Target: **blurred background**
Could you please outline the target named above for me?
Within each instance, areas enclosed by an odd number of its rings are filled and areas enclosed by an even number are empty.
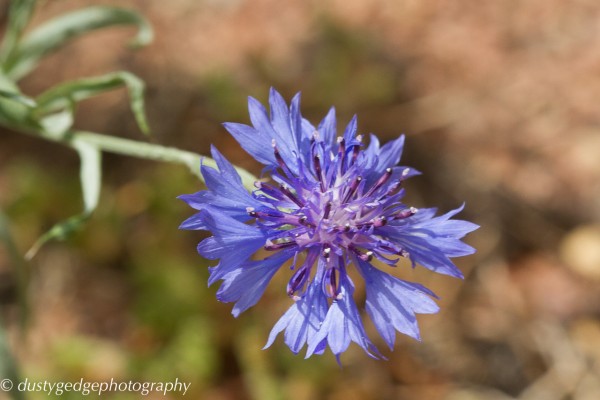
[[[231,305],[215,300],[216,287],[206,288],[208,262],[196,254],[195,246],[206,234],[176,229],[192,211],[175,196],[201,190],[200,182],[182,167],[105,154],[100,205],[84,228],[64,242],[51,242],[31,261],[28,294],[30,310],[25,329],[20,328],[17,280],[8,251],[0,246],[0,299],[2,315],[22,376],[34,380],[191,381],[187,398],[207,400],[252,399],[338,400],[379,399],[594,400],[600,397],[600,76],[600,5],[594,0],[467,1],[365,0],[294,1],[244,0],[47,0],[39,6],[31,26],[86,5],[107,4],[133,8],[149,19],[157,35],[152,45],[134,52],[124,46],[134,29],[116,28],[87,35],[44,60],[39,69],[21,83],[24,93],[33,96],[61,81],[124,69],[141,76],[147,84],[147,106],[154,142],[207,154],[212,142],[234,163],[259,174],[261,168],[237,146],[220,124],[226,121],[247,122],[246,95],[265,101],[272,85],[288,98],[302,90],[303,115],[315,123],[335,104],[340,127],[358,113],[360,133],[374,132],[384,141],[407,134],[403,163],[425,173],[407,182],[408,202],[416,207],[437,206],[443,212],[467,202],[462,217],[482,226],[465,240],[479,250],[475,255],[455,260],[467,277],[462,281],[407,267],[399,276],[425,284],[440,296],[441,313],[419,317],[423,342],[399,336],[388,361],[373,361],[354,345],[342,356],[343,368],[338,367],[331,353],[306,360],[289,352],[280,337],[270,349],[261,351],[271,327],[291,303],[285,293],[286,274],[277,275],[259,304],[235,320],[230,314]],[[0,207],[6,214],[19,251],[23,254],[45,230],[81,209],[77,155],[71,149],[3,129],[0,133]],[[144,141],[129,110],[126,91],[118,90],[82,103],[75,127]],[[141,396],[133,393],[111,393],[106,398],[135,399]],[[9,1],[0,1],[0,19],[5,25]],[[146,398],[180,398],[153,393]],[[64,394],[61,398],[81,398],[81,394]],[[48,397],[31,393],[33,399]]]

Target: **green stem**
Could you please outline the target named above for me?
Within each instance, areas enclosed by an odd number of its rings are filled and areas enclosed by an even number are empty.
[[[73,130],[64,135],[59,135],[43,131],[27,131],[27,133],[52,141],[64,143],[71,146],[74,141],[85,142],[107,152],[151,160],[181,164],[188,167],[188,169],[202,181],[204,181],[200,171],[200,163],[210,167],[216,168],[216,162],[211,158],[202,156],[196,153],[175,148],[105,135],[84,131]],[[240,176],[245,187],[249,189],[253,188],[256,177],[244,169],[239,167],[235,167]]]

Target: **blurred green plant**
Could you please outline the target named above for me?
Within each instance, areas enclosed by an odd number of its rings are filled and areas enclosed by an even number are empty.
[[[144,105],[144,82],[130,72],[120,71],[96,77],[85,78],[61,83],[36,96],[29,96],[21,92],[18,82],[36,69],[43,57],[54,52],[74,39],[95,30],[128,24],[137,28],[137,33],[130,45],[137,47],[149,44],[153,38],[153,31],[147,20],[135,11],[109,6],[92,6],[65,14],[44,23],[25,33],[26,28],[34,12],[37,0],[13,0],[10,5],[6,30],[0,46],[0,126],[8,129],[65,145],[76,151],[80,159],[80,178],[84,208],[81,213],[56,224],[35,242],[23,259],[10,235],[8,219],[0,211],[0,237],[13,261],[17,283],[22,319],[26,316],[27,260],[33,258],[43,244],[53,239],[63,239],[83,225],[97,207],[100,195],[102,152],[109,152],[135,157],[184,165],[201,180],[200,163],[210,166],[217,166],[213,160],[195,153],[148,143],[79,130],[73,127],[74,117],[78,103],[84,100],[118,88],[127,88],[129,95],[129,103],[139,129],[146,135],[150,133]],[[17,367],[9,351],[4,330],[0,325],[0,377],[15,380],[18,376]],[[256,179],[245,170],[237,168],[246,186],[250,187]],[[22,393],[13,390],[12,395],[15,399],[23,398]]]
[[[80,177],[82,187],[84,208],[82,212],[54,225],[49,231],[42,235],[26,254],[26,259],[31,259],[44,243],[52,239],[62,239],[81,226],[97,206],[100,193],[101,179],[101,155],[103,151],[160,161],[182,164],[188,167],[198,178],[202,179],[199,169],[201,155],[190,152],[163,146],[78,130],[73,127],[74,116],[78,103],[107,91],[124,87],[129,91],[130,106],[139,128],[145,134],[150,134],[144,106],[144,82],[130,72],[120,71],[101,76],[75,80],[59,84],[32,98],[22,93],[17,82],[33,71],[44,56],[57,50],[72,40],[93,30],[122,25],[133,25],[139,29],[131,45],[137,47],[149,44],[153,37],[153,31],[148,21],[134,11],[105,6],[94,6],[68,13],[44,23],[24,35],[24,30],[31,18],[36,4],[35,0],[15,0],[10,5],[8,25],[0,50],[0,125],[16,131],[30,134],[48,140],[61,143],[76,150],[81,160]],[[256,178],[244,170],[237,169],[249,188]],[[211,166],[216,165],[212,159],[203,156],[203,164]]]

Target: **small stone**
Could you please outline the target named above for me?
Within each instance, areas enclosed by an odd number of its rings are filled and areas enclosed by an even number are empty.
[[[595,224],[580,226],[569,232],[561,242],[559,250],[562,261],[570,268],[578,274],[585,278],[600,281],[600,225]]]

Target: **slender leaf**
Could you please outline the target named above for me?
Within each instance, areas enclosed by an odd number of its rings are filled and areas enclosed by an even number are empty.
[[[145,113],[144,102],[144,94],[145,86],[142,80],[128,72],[121,71],[97,77],[80,79],[61,84],[54,87],[39,96],[37,100],[38,107],[37,112],[43,114],[57,111],[69,106],[72,104],[97,95],[123,86],[128,89],[130,97],[130,106],[138,125],[143,132],[147,134],[149,129]]]
[[[0,91],[0,97],[4,97],[4,98],[12,100],[21,104],[27,107],[32,108],[36,106],[36,102],[32,99],[19,93],[9,91],[1,90]]]
[[[41,247],[47,242],[54,239],[63,240],[79,229],[88,218],[97,206],[100,194],[101,182],[101,152],[97,147],[83,140],[74,139],[71,144],[78,152],[81,160],[80,177],[83,195],[84,209],[82,213],[71,217],[55,225],[47,232],[41,236],[26,254],[26,259],[32,259]]]
[[[45,55],[56,50],[71,40],[90,31],[117,25],[135,25],[138,29],[138,33],[131,44],[135,46],[141,46],[150,43],[153,37],[153,31],[147,20],[134,11],[108,6],[94,6],[66,14],[43,24],[22,39],[15,50],[4,65],[5,73],[14,80],[19,80],[33,70],[41,58]]]
[[[68,131],[71,127],[73,123],[73,111],[72,107],[70,107],[61,111],[44,117],[39,120],[41,125],[45,131],[54,136],[59,137],[65,137]]]
[[[27,104],[31,99],[21,94],[19,88],[7,77],[0,70],[0,125],[16,128],[23,128],[29,130],[35,129],[39,127],[37,123],[31,116],[31,105]]]
[[[36,4],[36,0],[18,0],[12,2],[10,6],[8,24],[0,49],[0,64],[2,64],[8,59],[9,59],[15,49],[20,38],[33,13]]]
[[[82,140],[74,140],[73,145],[78,152],[81,160],[80,177],[83,195],[84,205],[84,214],[90,215],[97,206],[100,197],[101,179],[101,152],[97,147]]]

